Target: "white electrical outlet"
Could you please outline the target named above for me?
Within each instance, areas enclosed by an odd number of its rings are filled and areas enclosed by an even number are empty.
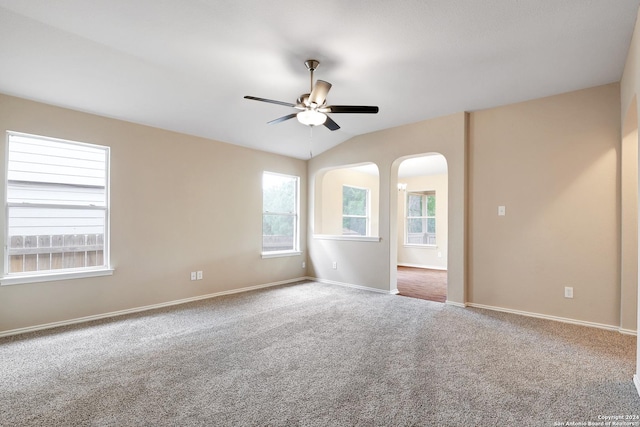
[[[335,261],[333,261],[332,266],[333,269],[337,269],[337,262]]]
[[[573,287],[565,287],[564,290],[564,297],[567,298],[573,298]]]
[[[197,280],[202,280],[203,278],[203,271],[197,271]]]
[[[197,273],[194,271],[190,273],[190,280],[197,280]]]
[[[498,216],[505,216],[506,214],[506,207],[504,206],[498,206]]]
[[[306,268],[306,262],[304,261],[302,261],[302,268]]]

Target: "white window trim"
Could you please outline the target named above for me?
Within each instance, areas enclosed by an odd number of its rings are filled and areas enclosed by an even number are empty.
[[[35,272],[36,274],[21,273],[10,274],[12,275],[0,278],[0,286],[5,286],[23,284],[45,282],[96,277],[113,275],[115,270],[109,267],[107,268],[87,269],[83,269],[80,271],[75,271],[68,269],[62,272],[47,273]]]
[[[287,251],[278,251],[262,252],[260,256],[264,259],[285,257],[298,256],[302,255],[304,253],[301,251],[294,250],[291,250]]]
[[[366,200],[365,215],[354,215],[344,214],[344,206],[341,219],[348,218],[364,218],[365,220],[366,236],[358,236],[361,237],[371,237],[370,202],[370,189],[365,187],[361,187],[347,184],[343,184],[343,195],[344,193],[344,187],[348,187],[352,188],[366,191]],[[356,238],[351,240],[357,240]],[[353,237],[358,237],[356,236],[350,236]]]
[[[408,227],[409,219],[418,219],[422,218],[426,219],[433,218],[436,223],[436,232],[434,233],[436,237],[436,242],[438,242],[437,233],[437,214],[433,216],[408,217],[408,204],[409,196],[418,194],[424,197],[431,195],[436,196],[436,190],[408,190],[405,192],[404,211],[404,241],[403,246],[409,248],[416,248],[433,249],[437,248],[437,244],[430,244],[408,243]],[[437,204],[437,198],[436,201]]]
[[[312,239],[321,240],[326,240],[349,241],[372,242],[379,242],[382,240],[381,237],[373,236],[363,236],[341,235],[318,234],[314,234]]]
[[[405,243],[403,246],[407,248],[427,249],[437,249],[438,247],[437,245],[427,244],[415,244]]]
[[[296,186],[295,193],[295,210],[294,214],[278,212],[264,212],[264,199],[262,200],[263,204],[261,219],[263,221],[265,213],[275,215],[286,215],[294,217],[294,228],[293,249],[281,251],[261,251],[261,256],[263,259],[272,258],[292,256],[297,256],[302,254],[300,247],[300,177],[298,176],[268,171],[263,171],[262,177],[265,174],[275,175],[295,179]],[[264,243],[261,240],[261,249]],[[263,193],[263,199],[264,197],[264,191]]]
[[[3,259],[4,269],[3,274],[0,278],[0,286],[55,281],[112,275],[115,270],[111,267],[110,252],[110,215],[111,211],[110,204],[110,147],[106,146],[81,142],[14,131],[7,131],[5,138],[5,164],[4,187],[5,201],[4,248]],[[17,206],[39,207],[39,204],[25,204],[8,203],[6,199],[8,190],[8,169],[7,164],[9,157],[9,139],[10,135],[20,136],[55,141],[105,149],[105,174],[106,190],[104,207],[86,206],[82,209],[99,209],[105,211],[104,247],[103,254],[105,265],[98,267],[88,267],[77,269],[51,270],[17,273],[8,273],[9,264],[8,253],[8,226],[9,208]],[[64,208],[77,208],[65,204]],[[53,204],[46,207],[57,207]]]

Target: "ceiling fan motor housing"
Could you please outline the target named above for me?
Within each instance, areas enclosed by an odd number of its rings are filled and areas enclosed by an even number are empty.
[[[301,95],[297,100],[297,105],[302,106],[300,107],[305,107],[309,105],[309,102],[308,102],[310,94],[308,93]]]

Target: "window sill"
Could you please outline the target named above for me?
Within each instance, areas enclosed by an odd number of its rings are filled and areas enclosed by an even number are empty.
[[[319,234],[317,235],[313,235],[313,239],[324,240],[352,241],[373,242],[380,242],[382,238],[371,236],[361,236],[339,235],[323,235]]]
[[[50,273],[40,274],[28,274],[4,276],[0,278],[0,284],[1,286],[54,281],[85,278],[113,275],[114,269],[110,268],[104,268],[103,269],[76,271],[70,271]]]
[[[437,245],[433,245],[411,244],[404,244],[405,249],[406,248],[425,249],[438,249],[438,247]]]
[[[297,256],[302,255],[302,251],[275,251],[273,252],[262,252],[261,255],[262,259],[274,258],[283,257]]]

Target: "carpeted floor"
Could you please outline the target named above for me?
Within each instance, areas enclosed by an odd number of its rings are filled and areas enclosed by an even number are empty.
[[[552,426],[570,422],[578,423],[599,422],[602,416],[640,416],[640,400],[632,381],[635,364],[635,338],[614,332],[476,309],[464,309],[427,301],[310,282],[261,290],[76,326],[0,339],[0,426],[508,426]]]

